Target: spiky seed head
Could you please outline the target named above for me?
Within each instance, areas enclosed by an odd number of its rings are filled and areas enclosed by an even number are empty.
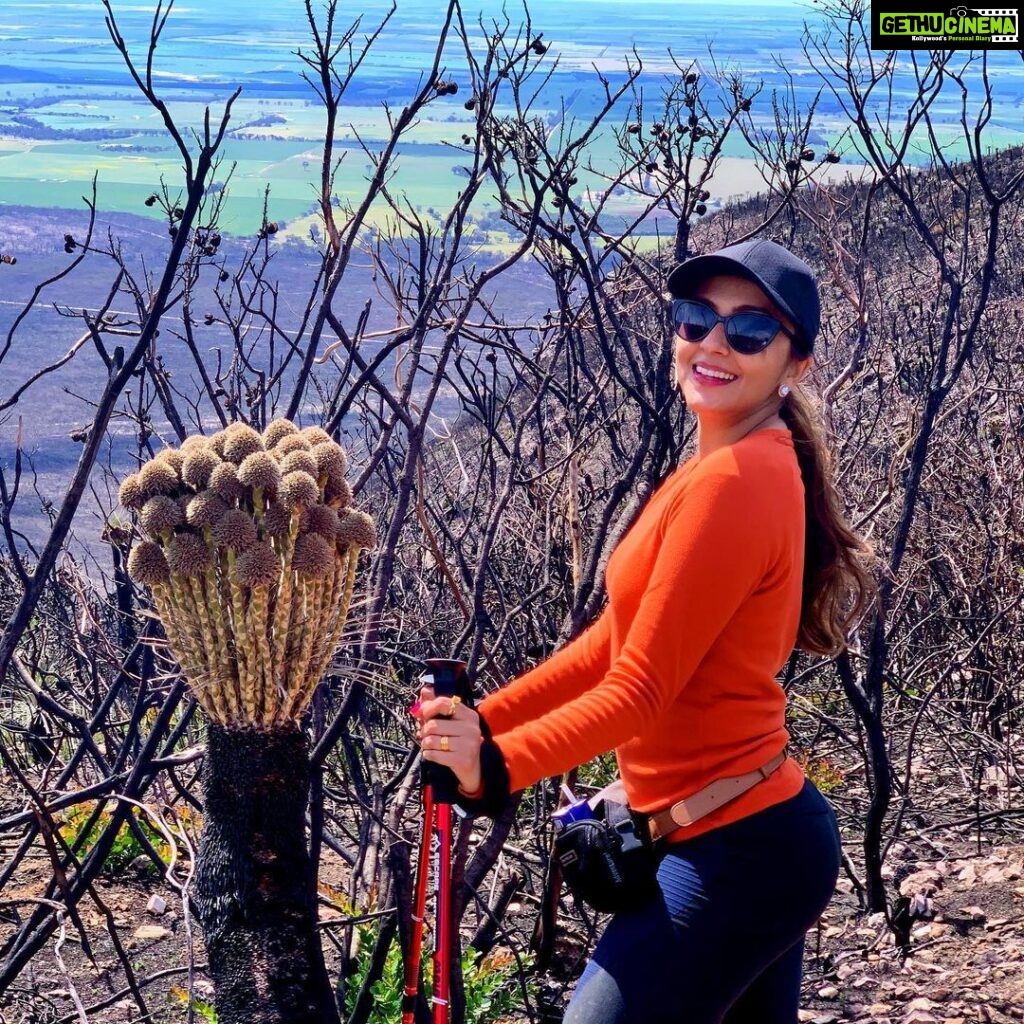
[[[334,508],[340,510],[350,505],[353,497],[350,485],[342,478],[336,485],[329,480],[325,487],[325,493],[324,500]]]
[[[310,426],[302,429],[301,434],[314,446],[321,443],[332,441],[331,435],[319,426]]]
[[[224,459],[224,449],[227,436],[227,432],[222,430],[209,437],[208,446],[220,459]]]
[[[180,477],[185,457],[180,449],[168,447],[160,450],[155,456],[155,459],[166,463],[172,467]]]
[[[210,440],[201,434],[194,434],[185,438],[179,449],[183,456],[186,456],[195,450],[202,448],[208,448]]]
[[[213,471],[221,461],[217,454],[208,446],[189,452],[186,456],[182,472],[185,482],[198,491],[206,488]]]
[[[311,533],[316,533],[332,543],[335,539],[338,526],[338,516],[334,510],[323,504],[316,504],[303,510],[300,520],[300,532],[304,534]]]
[[[180,482],[177,472],[167,463],[157,460],[152,460],[143,465],[139,473],[139,480],[144,495],[147,499],[157,495],[172,495],[180,488]]]
[[[264,449],[264,443],[259,433],[247,424],[239,423],[233,423],[225,430],[224,453],[225,459],[239,465],[244,461],[247,456]]]
[[[330,574],[334,567],[334,548],[325,538],[316,533],[301,534],[296,540],[292,561],[292,568],[302,576],[313,579],[322,578]]]
[[[244,551],[253,546],[257,540],[257,529],[252,516],[239,509],[228,509],[212,526],[212,536],[215,544],[221,548],[230,548],[237,552]]]
[[[267,506],[264,516],[264,527],[268,535],[274,537],[282,536],[288,533],[290,528],[292,513],[290,509],[280,502],[274,502]]]
[[[221,497],[214,490],[207,490],[199,493],[189,500],[186,509],[186,520],[192,526],[199,529],[212,527],[229,508]]]
[[[308,474],[300,471],[289,473],[283,478],[279,494],[280,502],[290,509],[309,507],[320,502],[320,491],[316,480]]]
[[[173,530],[183,522],[183,514],[181,506],[178,501],[165,495],[156,495],[148,500],[143,507],[140,514],[140,524],[143,530],[152,538],[157,537],[166,530]]]
[[[377,543],[376,529],[372,520],[366,513],[353,509],[346,509],[338,513],[339,523],[336,539],[336,543],[340,547],[344,545],[354,545],[362,548],[371,549],[375,547]]]
[[[291,472],[303,472],[315,479],[318,477],[318,464],[311,452],[297,450],[290,452],[281,459],[280,464],[281,473],[285,475]]]
[[[172,573],[186,576],[197,575],[203,572],[212,565],[212,555],[201,537],[192,533],[180,533],[175,535],[167,549],[167,559]]]
[[[333,482],[337,482],[344,479],[347,467],[347,458],[342,448],[332,441],[317,443],[312,449],[312,453],[317,462],[318,470],[318,475],[323,475]]]
[[[281,483],[282,474],[278,465],[272,456],[264,451],[255,451],[247,456],[238,468],[238,481],[248,487],[272,492],[277,490]]]
[[[208,486],[214,492],[220,496],[222,500],[229,504],[236,502],[244,495],[245,489],[238,479],[237,467],[233,463],[223,462],[216,466],[211,475]]]
[[[130,553],[127,564],[128,574],[135,580],[141,584],[151,586],[164,583],[169,580],[170,571],[166,556],[159,545],[151,541],[142,541],[135,546]]]
[[[298,433],[298,428],[289,420],[282,418],[274,420],[268,424],[263,433],[263,439],[265,446],[268,450],[276,445],[284,438],[290,435],[294,435]]]
[[[276,458],[282,459],[291,452],[300,450],[303,451],[310,451],[312,446],[301,434],[296,433],[285,436],[274,445],[273,452]]]
[[[146,500],[139,473],[134,473],[123,479],[118,492],[118,500],[124,508],[137,511],[142,508]]]
[[[236,563],[236,572],[241,583],[250,587],[271,585],[278,580],[281,567],[278,557],[267,541],[258,541],[240,555]]]

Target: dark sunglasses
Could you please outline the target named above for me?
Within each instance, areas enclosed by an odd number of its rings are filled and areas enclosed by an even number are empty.
[[[726,316],[721,315],[706,303],[691,299],[674,299],[671,305],[672,321],[685,341],[700,342],[719,322],[724,325],[725,336],[730,347],[740,354],[751,355],[764,350],[780,331],[793,342],[798,340],[776,318],[766,313],[754,311],[743,311]]]

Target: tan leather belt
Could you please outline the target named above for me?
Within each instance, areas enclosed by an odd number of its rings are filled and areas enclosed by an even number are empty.
[[[703,789],[683,800],[678,801],[666,810],[648,815],[648,822],[652,840],[656,840],[679,828],[690,825],[720,807],[735,799],[759,783],[765,780],[783,764],[787,755],[785,749],[766,764],[755,770],[739,776],[717,779]]]

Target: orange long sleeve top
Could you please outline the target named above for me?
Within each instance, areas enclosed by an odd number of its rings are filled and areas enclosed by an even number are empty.
[[[512,791],[566,770],[614,748],[630,805],[642,813],[662,810],[720,778],[743,774],[761,767],[786,746],[785,695],[776,678],[795,645],[800,614],[804,552],[804,489],[788,429],[760,429],[731,445],[685,462],[659,486],[613,552],[606,569],[607,606],[593,625],[546,661],[482,701],[479,709],[506,764]],[[794,796],[803,784],[803,771],[789,758],[772,776],[735,800],[669,836],[669,842],[689,838]]]

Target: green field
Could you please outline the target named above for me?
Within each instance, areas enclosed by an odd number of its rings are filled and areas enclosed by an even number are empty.
[[[169,137],[160,131],[159,115],[124,94],[99,95],[88,101],[79,97],[54,97],[55,102],[44,105],[46,93],[21,97],[33,119],[48,129],[67,132],[102,132],[99,138],[37,139],[3,138],[0,126],[0,202],[13,205],[78,207],[96,174],[100,206],[106,210],[144,214],[155,212],[144,205],[145,198],[159,188],[161,179],[175,187],[181,180],[181,158]],[[262,219],[265,190],[270,185],[269,218],[290,223],[314,211],[320,168],[324,115],[318,107],[303,101],[242,99],[234,107],[218,181],[232,171],[224,227],[239,234],[257,230]],[[467,113],[464,126],[451,123],[448,110],[439,121],[422,118],[407,134],[399,162],[397,184],[415,206],[443,210],[450,205],[460,186],[452,168],[465,159],[456,147],[439,155],[436,146],[448,136],[456,142],[471,123]],[[347,106],[335,140],[341,160],[336,180],[336,193],[342,201],[359,201],[372,168],[369,157],[358,147],[360,138],[373,150],[383,142],[381,107]],[[194,100],[171,102],[171,112],[181,126],[201,126],[207,105]],[[215,116],[221,107],[210,104]]]
[[[0,137],[0,202],[13,205],[79,208],[96,174],[99,204],[104,210],[158,215],[160,210],[146,207],[143,200],[160,187],[161,179],[176,189],[182,179],[181,158],[169,137],[160,131],[158,117],[137,100],[118,95],[99,96],[88,102],[80,98],[54,97],[55,102],[42,106],[45,95],[23,96],[33,118],[49,129],[74,132],[103,131],[98,139],[30,139]],[[315,214],[322,148],[324,112],[310,102],[242,100],[233,109],[230,134],[223,149],[224,161],[215,180],[222,182],[231,174],[223,228],[238,234],[255,233],[262,221],[265,191],[270,186],[268,218],[287,224],[286,233],[307,236],[310,215]],[[472,115],[459,106],[462,117],[446,106],[435,120],[425,115],[406,133],[394,168],[393,187],[418,210],[445,213],[465,182],[453,170],[472,159],[460,137],[473,129]],[[345,106],[335,140],[339,162],[334,191],[340,202],[360,202],[374,167],[359,142],[378,152],[384,143],[383,109],[378,106]],[[179,125],[201,126],[206,106],[192,99],[169,105]],[[382,204],[371,213],[370,224],[381,223],[386,214]],[[495,205],[484,200],[480,214]]]
[[[7,0],[0,11],[0,204],[80,209],[96,174],[99,209],[159,217],[161,208],[143,203],[164,181],[175,196],[182,180],[181,159],[156,113],[138,94],[103,25],[101,13],[88,5],[57,2],[61,38],[52,40],[31,0]],[[268,186],[267,217],[284,225],[282,237],[306,237],[318,218],[316,197],[326,117],[301,75],[296,49],[308,46],[308,30],[299,0],[282,0],[262,5],[223,0],[214,9],[177,7],[158,52],[156,86],[186,136],[202,127],[207,106],[216,120],[233,83],[242,83],[215,182],[231,181],[220,227],[237,235],[255,234],[262,222]],[[667,59],[669,5],[594,0],[586,3],[553,3],[535,13],[551,46],[531,90],[550,68],[554,73],[530,112],[555,132],[577,133],[598,108],[604,95],[597,71],[620,81],[631,45],[644,50],[646,120],[653,120],[673,63]],[[359,204],[374,168],[359,143],[378,151],[388,135],[383,102],[397,112],[416,92],[436,45],[437,5],[424,0],[405,0],[346,94],[336,133],[336,200]],[[787,86],[783,71],[795,70],[792,86],[800,103],[810,103],[822,84],[800,51],[806,4],[765,3],[749,14],[743,31],[721,34],[719,5],[692,5],[684,35],[671,34],[674,55],[688,54],[707,75],[708,40],[714,37],[724,90],[732,67],[766,84],[757,106],[760,127],[774,126],[769,97],[772,86]],[[425,217],[441,220],[465,183],[457,171],[472,160],[461,136],[474,133],[474,114],[463,107],[469,88],[465,54],[450,40],[448,74],[461,83],[458,95],[433,99],[404,136],[389,187]],[[1023,142],[1023,86],[1020,61],[999,64],[995,113],[983,144],[994,150]],[[710,211],[722,200],[764,189],[738,132],[726,145],[723,164],[711,184]],[[586,204],[589,190],[601,191],[620,163],[611,130],[591,139],[574,198]],[[938,100],[936,137],[950,159],[965,155],[958,90],[951,89]],[[826,90],[817,103],[812,141],[821,151],[837,142],[847,126],[846,116]],[[133,53],[143,52],[150,18],[143,3],[118,10]],[[363,0],[367,31],[384,16],[389,0]],[[623,193],[605,209],[612,217],[629,218],[638,203]],[[856,171],[857,155],[848,149],[839,168],[823,168],[819,181]],[[487,186],[472,211],[478,224],[497,208]],[[369,213],[368,226],[383,227],[392,216],[381,201]],[[512,243],[491,218],[485,236],[498,249]],[[931,146],[923,128],[908,157],[925,161]],[[485,24],[500,14],[499,0],[481,0]],[[912,81],[899,82],[894,108],[911,95]],[[613,125],[633,116],[625,103],[608,121]],[[650,221],[639,230],[653,242],[658,225]],[[718,109],[711,82],[708,101]]]

